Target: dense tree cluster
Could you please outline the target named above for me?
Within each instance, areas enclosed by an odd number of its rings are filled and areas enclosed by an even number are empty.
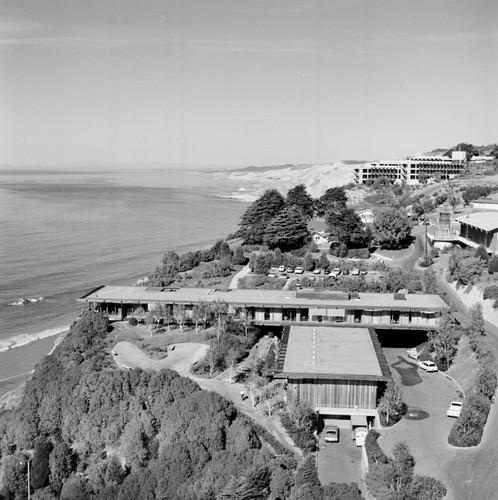
[[[498,189],[496,186],[486,185],[470,185],[463,187],[461,194],[461,196],[465,204],[465,205],[469,205],[471,201],[481,198],[485,198],[492,193],[497,191]]]
[[[450,275],[458,284],[466,285],[475,283],[482,274],[486,266],[486,262],[479,257],[475,257],[475,252],[471,250],[454,250],[450,256],[449,267]]]
[[[365,479],[369,493],[373,495],[377,500],[399,500],[403,499],[442,500],[447,492],[446,488],[436,479],[426,476],[419,476],[414,474],[415,460],[404,442],[395,443],[392,458],[387,457],[376,441],[381,435],[377,432],[372,430],[368,433],[365,443],[365,447],[369,463],[369,470]]]
[[[461,334],[460,330],[455,328],[455,321],[450,311],[444,310],[437,320],[437,327],[435,330],[428,332],[429,347],[431,354],[434,358],[439,370],[444,371],[448,370],[456,355],[458,350],[458,344]]]
[[[192,251],[179,255],[173,251],[169,251],[164,254],[162,261],[162,265],[157,267],[147,278],[146,284],[156,286],[166,286],[177,280],[179,273],[191,270],[202,262],[207,262],[211,263],[206,272],[206,277],[211,277],[226,276],[232,269],[232,264],[241,264],[245,262],[244,254],[240,247],[235,249],[235,253],[231,250],[227,242],[219,239],[213,246],[207,249]]]
[[[465,151],[466,153],[466,160],[469,161],[474,156],[478,156],[479,154],[479,149],[475,146],[473,144],[467,143],[459,143],[458,145],[452,148],[451,148],[444,153],[444,157],[445,156],[451,157],[453,151]]]
[[[412,225],[407,216],[402,213],[397,209],[393,207],[389,207],[379,212],[376,217],[373,228],[374,239],[379,246],[386,249],[397,249],[407,247],[411,242],[411,233]]]
[[[169,370],[152,372],[136,369],[129,371],[119,370],[109,361],[108,321],[95,311],[87,311],[73,324],[69,333],[56,349],[39,364],[26,386],[25,394],[18,409],[0,412],[0,458],[4,464],[3,488],[0,497],[19,500],[27,497],[27,450],[33,450],[31,462],[31,497],[38,500],[137,499],[174,499],[205,500],[247,498],[297,498],[311,476],[316,478],[316,469],[309,464],[297,471],[295,456],[263,429],[255,426],[230,403],[214,393],[201,390],[196,383]],[[357,492],[353,498],[362,498],[356,486],[333,484],[325,488],[315,485],[320,499],[341,499],[334,492]],[[259,377],[263,376],[265,368],[260,366]],[[245,337],[244,325],[240,336]]]
[[[393,381],[388,382],[382,395],[378,403],[378,411],[382,426],[389,427],[400,421],[407,411],[407,406],[403,401],[400,389]]]
[[[464,402],[461,415],[453,426],[448,439],[449,443],[455,446],[465,447],[476,446],[480,443],[491,405],[494,399],[498,383],[497,374],[497,365],[494,344],[485,334],[485,330],[481,304],[476,304],[470,311],[470,323],[467,329],[471,346],[477,356],[479,363],[479,368],[477,372],[472,390]]]

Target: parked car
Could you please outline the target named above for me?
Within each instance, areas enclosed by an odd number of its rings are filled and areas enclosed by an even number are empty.
[[[359,268],[354,268],[351,273],[353,276],[357,276],[361,273],[360,272]]]
[[[438,370],[437,366],[434,362],[430,361],[419,361],[418,364],[419,368],[420,368],[428,372],[437,372]]]
[[[293,272],[296,274],[303,274],[304,272],[304,271],[303,267],[296,267],[295,271]]]
[[[278,271],[280,272],[284,272],[286,269],[284,265],[280,265],[282,266],[279,266]]]
[[[363,268],[360,272],[361,275],[367,275],[368,273],[368,271],[364,269]]]
[[[332,270],[334,271],[330,272],[328,276],[332,278],[337,278],[338,274],[336,271],[337,270]]]
[[[273,278],[277,277],[276,276],[275,273],[270,272],[269,274],[268,272],[268,277]]]
[[[287,280],[288,278],[287,274],[280,274],[282,275],[278,276],[279,279],[283,279]]]
[[[347,269],[345,269],[342,271],[343,275],[349,275],[350,273],[351,272]]]
[[[333,272],[337,272],[336,273],[337,276],[341,274],[341,269],[337,267],[333,269]]]
[[[447,411],[447,415],[448,417],[452,417],[459,418],[461,415],[463,405],[463,401],[452,401]]]
[[[313,270],[314,274],[321,274],[321,269],[317,268]]]
[[[415,360],[418,360],[419,353],[417,349],[418,348],[411,348],[407,350],[407,354],[409,358],[411,358]]]
[[[288,273],[294,273],[294,269],[291,267],[287,267],[285,271]]]
[[[330,425],[325,428],[325,434],[324,441],[327,442],[339,442],[339,429],[336,425]]]

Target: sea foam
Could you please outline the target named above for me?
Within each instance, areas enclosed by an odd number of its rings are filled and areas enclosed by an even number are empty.
[[[57,328],[49,329],[36,333],[31,333],[21,334],[5,339],[0,340],[0,353],[8,350],[27,345],[39,340],[52,336],[59,335],[69,330],[69,326],[65,326]]]

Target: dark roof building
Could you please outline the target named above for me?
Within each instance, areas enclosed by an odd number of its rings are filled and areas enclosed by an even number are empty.
[[[460,240],[469,246],[476,247],[483,244],[487,249],[489,253],[498,253],[498,214],[491,212],[476,212],[456,218],[456,221],[460,223]]]

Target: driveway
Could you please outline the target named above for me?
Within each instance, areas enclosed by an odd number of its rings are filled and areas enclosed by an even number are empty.
[[[405,350],[397,348],[384,349],[384,353],[389,364],[394,381],[402,390],[403,398],[408,407],[408,411],[404,418],[392,428],[382,430],[379,443],[387,454],[392,456],[392,451],[395,444],[400,441],[405,441],[416,460],[415,473],[436,477],[448,486],[450,482],[446,465],[449,458],[458,451],[448,445],[447,438],[455,420],[446,416],[446,411],[451,401],[459,397],[460,393],[454,382],[441,373],[429,373],[417,368],[416,362],[407,357]]]
[[[321,484],[325,486],[331,482],[343,482],[350,483],[355,482],[361,486],[361,447],[356,447],[355,443],[351,439],[351,433],[348,420],[347,425],[340,429],[340,438],[338,443],[325,443],[322,434],[319,438],[318,464],[318,473]],[[333,422],[337,424],[341,422]]]

